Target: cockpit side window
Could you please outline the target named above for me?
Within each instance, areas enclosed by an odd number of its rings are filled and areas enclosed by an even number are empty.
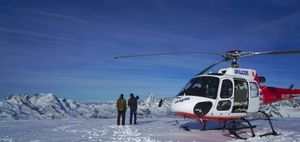
[[[259,96],[259,89],[256,83],[252,82],[250,82],[250,95],[253,99],[254,98]]]
[[[227,79],[225,79],[224,81],[223,79],[222,85],[220,97],[224,99],[225,98],[230,98],[232,96],[233,92],[233,84],[231,80]]]

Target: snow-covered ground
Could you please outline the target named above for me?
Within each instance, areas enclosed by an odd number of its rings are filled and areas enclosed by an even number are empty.
[[[0,121],[0,142],[60,142],[64,141],[73,142],[101,141],[112,142],[110,141],[119,142],[148,142],[179,141],[186,142],[190,141],[213,142],[236,141],[241,141],[228,134],[228,131],[218,130],[209,130],[205,131],[198,129],[201,127],[199,122],[192,120],[177,119],[179,123],[175,122],[175,118],[147,118],[143,119],[139,119],[138,125],[134,125],[116,126],[116,119],[79,119],[57,120],[21,120],[17,121],[13,120],[5,121]],[[273,120],[275,128],[281,135],[278,136],[258,137],[248,139],[247,141],[264,142],[296,142],[300,141],[300,127],[299,118],[277,118]],[[267,121],[261,120],[256,120],[251,123],[257,124],[259,128],[254,129],[259,132],[267,132],[270,130],[267,124]],[[182,125],[187,125],[192,131],[186,131],[179,127]],[[219,124],[212,122],[208,124],[208,129],[214,127]]]

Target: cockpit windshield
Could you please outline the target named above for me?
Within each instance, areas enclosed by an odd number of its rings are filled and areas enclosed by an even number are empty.
[[[209,98],[216,99],[217,95],[219,82],[219,78],[215,77],[205,76],[203,77],[198,77],[191,79],[183,89],[178,95],[179,96],[185,95],[190,96],[197,96]]]

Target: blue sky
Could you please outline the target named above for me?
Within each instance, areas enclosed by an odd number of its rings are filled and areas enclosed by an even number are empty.
[[[53,93],[58,96],[79,100],[97,100],[101,101],[114,100],[122,93],[126,95],[132,92],[144,98],[150,91],[158,96],[175,96],[189,79],[210,64],[221,59],[217,56],[205,55],[184,55],[145,57],[117,60],[113,60],[113,56],[162,52],[175,52],[198,51],[221,52],[238,49],[245,51],[259,51],[300,49],[300,2],[296,0],[234,1],[205,1],[157,0],[83,0],[79,1],[55,0],[48,1],[32,0],[0,0],[0,99],[14,93]],[[260,75],[264,75],[267,79],[267,85],[287,87],[292,83],[300,89],[300,70],[299,65],[300,55],[290,55],[274,56],[266,55],[253,58],[247,58],[240,61],[242,67],[248,67],[256,69]],[[212,70],[215,71],[229,64],[223,64]]]

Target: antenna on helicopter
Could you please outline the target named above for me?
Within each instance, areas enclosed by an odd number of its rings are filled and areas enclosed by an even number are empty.
[[[292,84],[289,86],[289,90],[292,90],[294,88],[294,84]]]

